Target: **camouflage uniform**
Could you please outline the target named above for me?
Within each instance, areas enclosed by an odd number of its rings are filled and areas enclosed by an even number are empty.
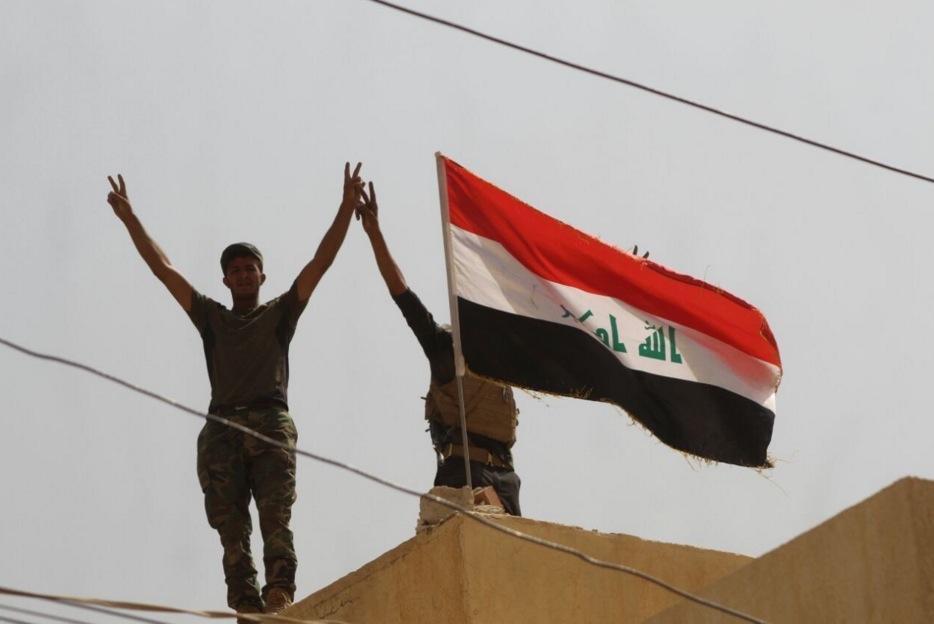
[[[269,589],[282,588],[293,598],[295,589],[296,555],[289,526],[291,507],[295,500],[295,453],[268,444],[218,422],[208,421],[198,437],[197,476],[204,494],[208,522],[219,534],[224,553],[223,562],[229,606],[240,611],[262,611]],[[294,284],[288,292],[242,315],[235,314],[220,304],[196,292],[189,315],[202,337],[212,393],[209,411],[294,448],[298,435],[287,408],[288,347],[305,304],[298,299]],[[257,585],[257,574],[250,552],[251,520],[249,506],[251,498],[255,499],[263,538],[266,584],[261,594]]]
[[[297,560],[293,544],[293,535],[289,527],[292,505],[296,499],[295,486],[296,465],[294,453],[270,445],[220,423],[209,420],[198,437],[198,477],[205,496],[205,507],[209,524],[218,531],[224,552],[223,559],[228,604],[235,609],[250,605],[262,609],[256,571],[251,557],[250,540],[252,528],[249,506],[251,495],[255,498],[263,537],[266,584],[262,594],[263,598],[271,587],[281,587],[294,596],[294,579]],[[288,412],[280,408],[236,410],[226,418],[293,447],[297,441],[297,432]]]

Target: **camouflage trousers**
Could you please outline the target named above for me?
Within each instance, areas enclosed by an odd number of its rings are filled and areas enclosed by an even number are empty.
[[[296,499],[295,486],[296,465],[294,453],[270,445],[217,422],[208,421],[198,436],[197,471],[204,498],[208,522],[219,534],[223,550],[223,566],[227,588],[227,602],[231,608],[244,610],[248,605],[262,610],[265,598],[272,587],[286,589],[294,597],[297,559],[289,526],[292,505]],[[297,441],[297,432],[288,411],[280,408],[234,410],[223,414],[225,418],[294,447]],[[250,546],[252,526],[249,508],[251,497],[255,500],[264,544],[265,586],[260,594]]]

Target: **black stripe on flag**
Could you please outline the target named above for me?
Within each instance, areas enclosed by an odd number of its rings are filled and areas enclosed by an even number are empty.
[[[468,367],[475,373],[531,390],[615,403],[670,447],[705,458],[744,466],[769,467],[766,452],[772,433],[774,413],[762,405],[717,386],[656,375],[628,368],[597,340],[574,327],[508,313],[458,298],[460,326],[464,356]]]

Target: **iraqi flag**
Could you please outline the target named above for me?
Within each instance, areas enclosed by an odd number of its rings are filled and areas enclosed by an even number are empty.
[[[464,359],[471,372],[522,388],[617,404],[670,447],[705,458],[745,466],[770,466],[766,454],[774,423],[775,395],[782,373],[778,347],[764,316],[753,306],[721,289],[616,248],[536,210],[438,154],[438,165],[449,272]]]

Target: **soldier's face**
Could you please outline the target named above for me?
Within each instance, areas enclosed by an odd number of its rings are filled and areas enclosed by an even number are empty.
[[[233,297],[255,295],[265,279],[257,259],[248,256],[234,258],[228,263],[226,274],[222,282],[231,290]]]

